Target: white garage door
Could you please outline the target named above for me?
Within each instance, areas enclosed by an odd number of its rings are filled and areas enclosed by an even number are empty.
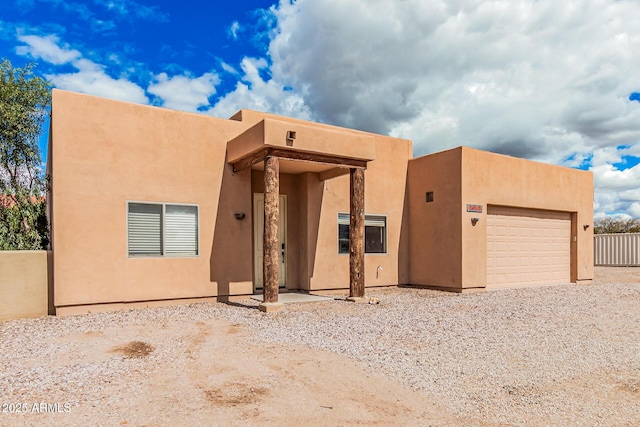
[[[570,263],[571,213],[560,212],[489,206],[487,218],[487,288],[514,287],[566,283],[570,283]]]

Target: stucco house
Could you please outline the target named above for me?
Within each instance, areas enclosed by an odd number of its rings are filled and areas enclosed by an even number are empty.
[[[225,299],[265,292],[263,310],[277,307],[278,294],[285,291],[321,292],[348,289],[353,300],[363,297],[366,287],[406,284],[459,292],[504,287],[589,282],[593,276],[593,178],[591,173],[461,147],[413,159],[411,141],[246,110],[225,119],[121,102],[54,89],[47,170],[51,181],[48,196],[52,239],[54,303],[58,315],[132,307]]]

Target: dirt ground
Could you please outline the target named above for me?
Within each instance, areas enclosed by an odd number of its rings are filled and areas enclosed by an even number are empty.
[[[595,267],[594,276],[594,281],[597,282],[630,283],[640,283],[640,267],[600,267]]]
[[[189,425],[243,426],[250,425],[294,426],[301,425],[328,426],[465,425],[464,420],[457,419],[446,411],[446,402],[429,402],[425,395],[348,358],[324,351],[302,347],[260,343],[252,339],[251,332],[243,327],[218,318],[204,321],[148,323],[99,328],[52,338],[50,343],[76,350],[58,354],[51,360],[33,360],[25,364],[48,363],[51,370],[95,366],[117,358],[120,377],[104,375],[73,388],[62,384],[35,390],[18,398],[23,402],[58,402],[71,404],[70,411],[53,413],[0,413],[0,425],[130,425],[134,426]],[[640,268],[601,268],[596,268],[596,281],[640,283]],[[8,399],[0,393],[2,404]]]
[[[53,425],[212,426],[268,425],[283,426],[311,425],[315,426],[368,425],[429,425],[431,420],[453,420],[449,416],[424,400],[424,396],[388,378],[359,366],[348,359],[328,352],[297,346],[284,346],[272,344],[251,344],[249,332],[224,320],[213,319],[205,322],[164,323],[160,328],[152,328],[150,324],[110,328],[67,335],[55,340],[62,346],[70,344],[82,351],[65,354],[50,362],[52,370],[101,364],[110,358],[123,358],[119,370],[127,373],[119,378],[94,379],[82,385],[82,395],[64,388],[33,391],[29,396],[20,398],[18,402],[70,403],[69,413],[0,413],[0,425]],[[152,343],[170,343],[171,348],[156,346]]]

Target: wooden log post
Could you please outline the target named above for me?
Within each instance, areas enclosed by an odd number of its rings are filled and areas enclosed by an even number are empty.
[[[279,220],[279,161],[277,157],[267,157],[264,162],[264,224],[263,247],[263,303],[277,303],[279,282],[278,272],[279,268],[278,226]]]
[[[350,168],[350,230],[349,238],[350,290],[349,297],[352,301],[364,298],[365,290],[364,259],[365,246],[364,245],[365,222],[364,181],[364,169],[358,168]]]

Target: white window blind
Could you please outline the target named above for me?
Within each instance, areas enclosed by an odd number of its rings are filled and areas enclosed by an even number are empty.
[[[130,203],[128,213],[128,243],[130,256],[153,255],[162,255],[162,205]]]
[[[365,218],[365,227],[367,226],[378,227],[385,227],[386,225],[386,217],[381,215],[366,215]]]
[[[194,206],[170,205],[166,205],[165,210],[165,255],[197,255],[198,245],[198,227],[197,208]]]
[[[383,215],[365,215],[365,226],[369,226],[384,227],[386,226],[386,217]],[[350,214],[346,213],[338,213],[338,224],[345,225],[350,225]]]

